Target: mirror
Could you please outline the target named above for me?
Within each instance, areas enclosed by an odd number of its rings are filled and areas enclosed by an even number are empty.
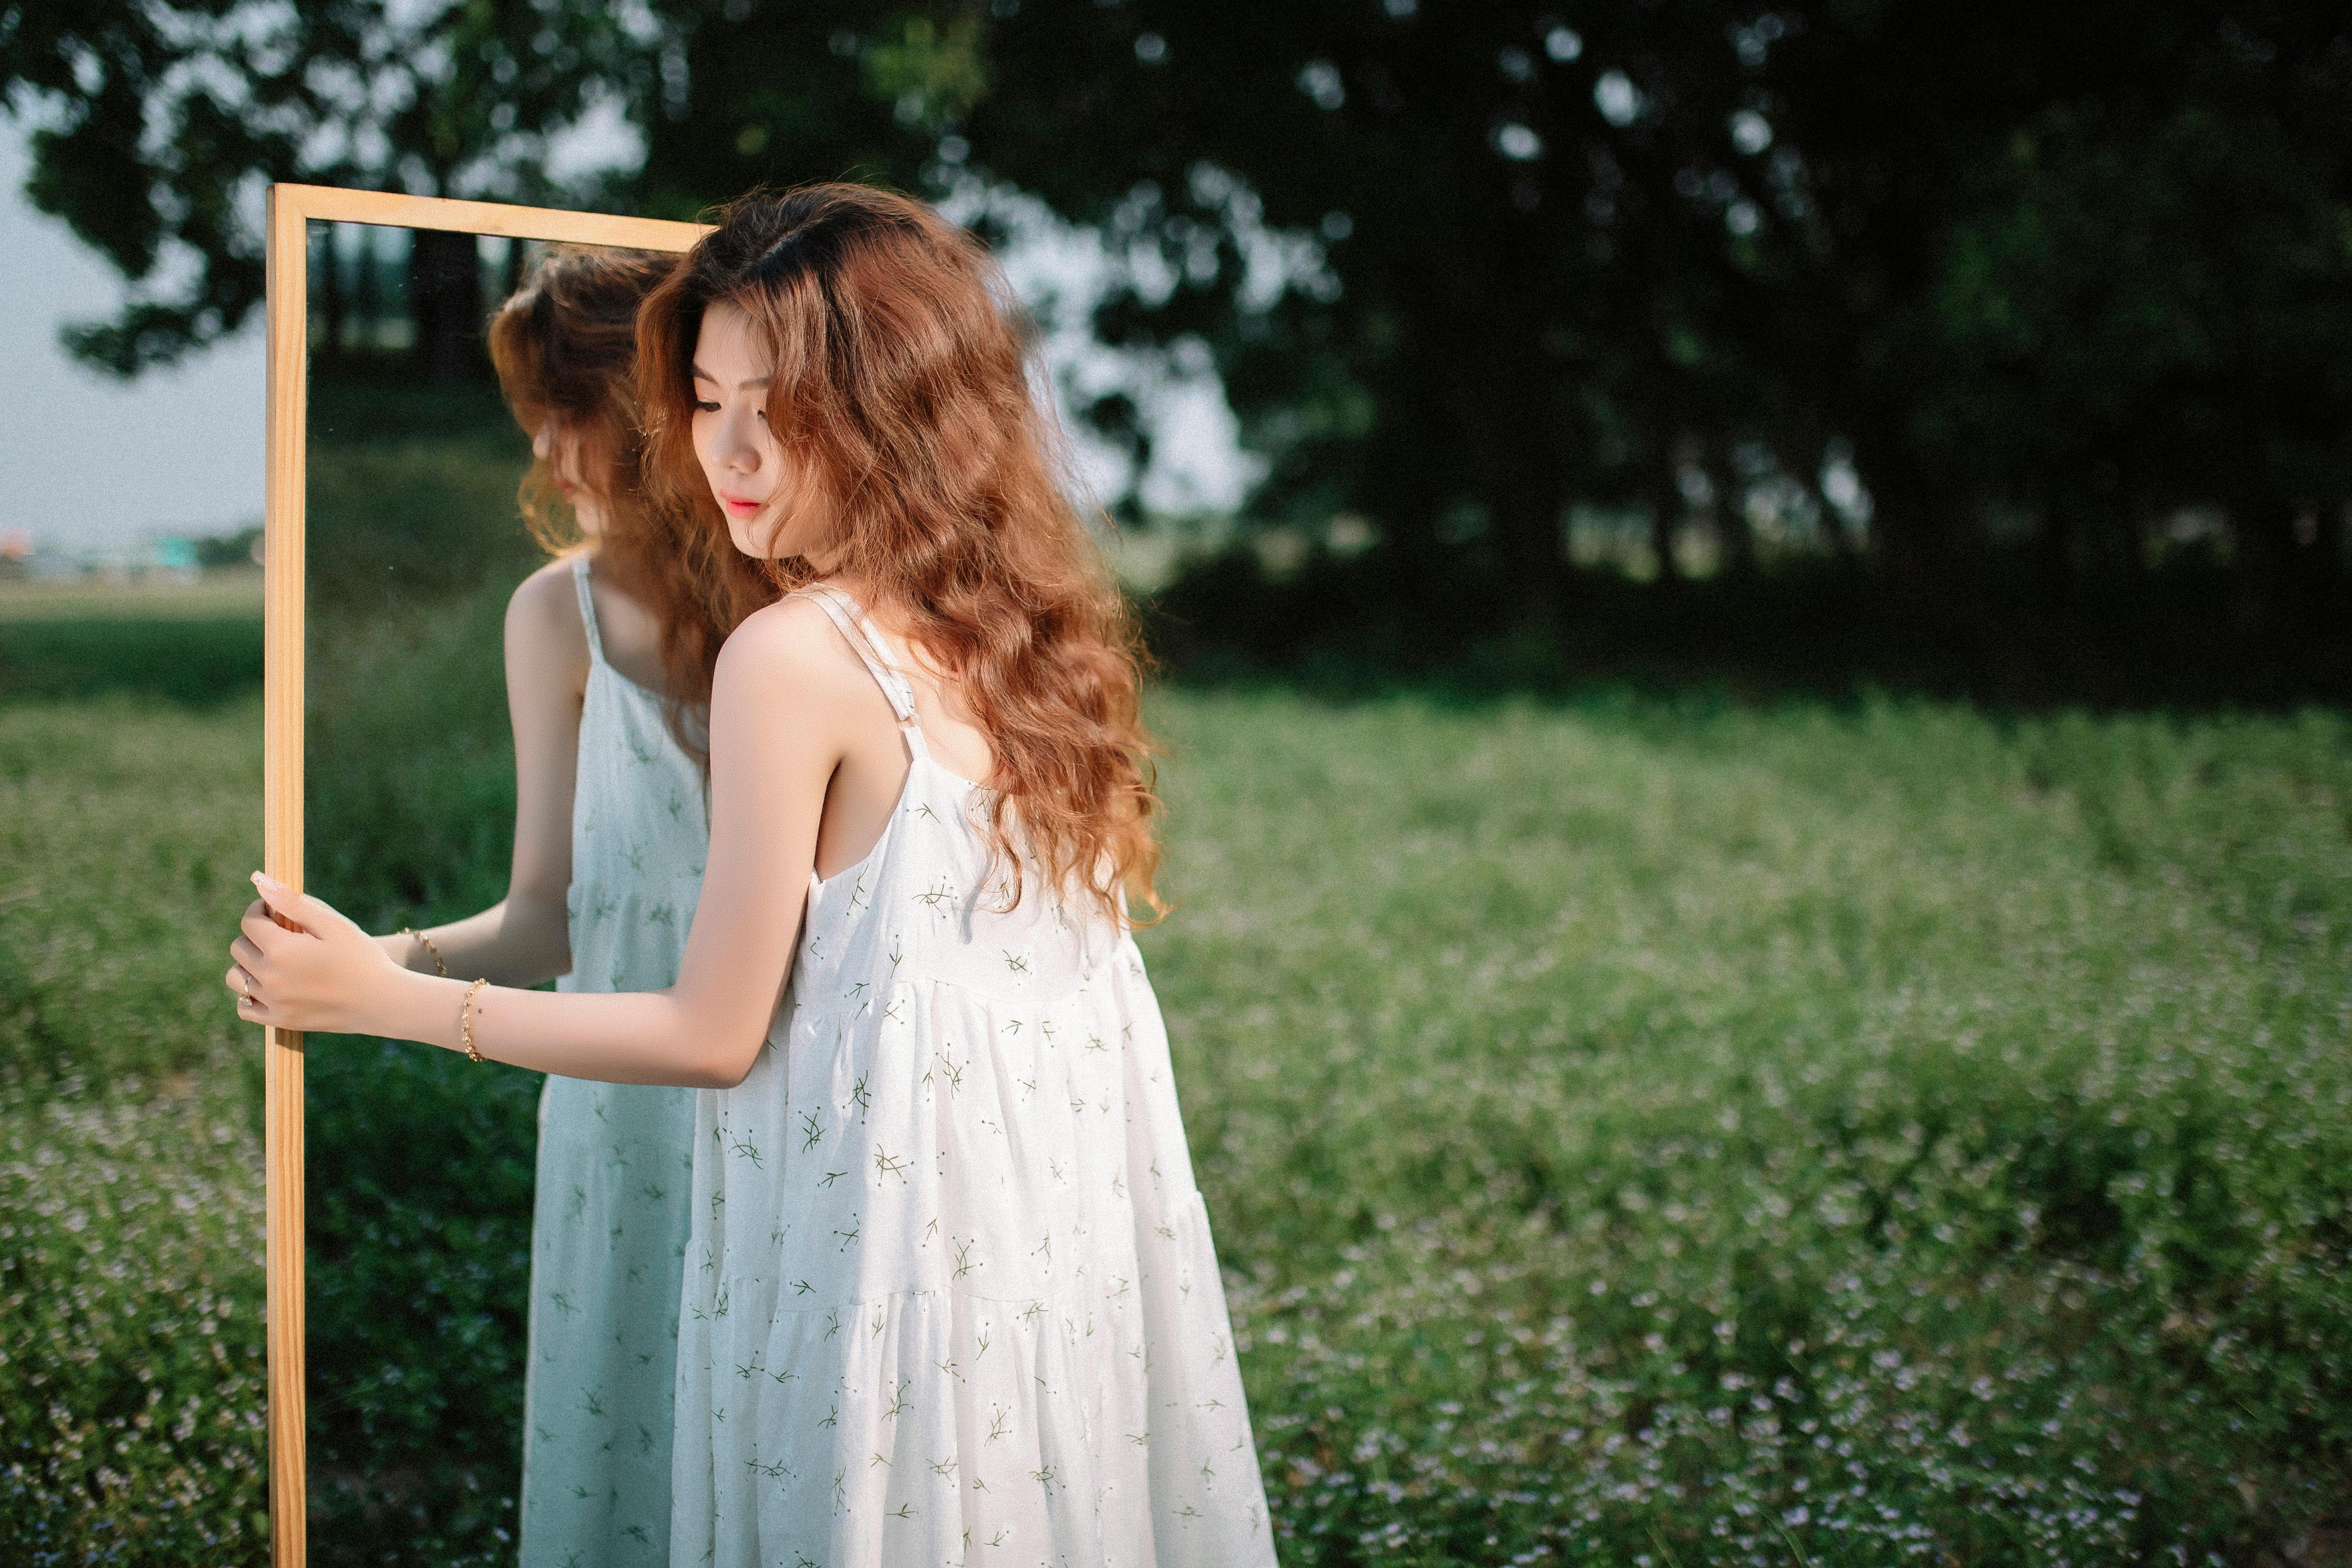
[[[514,779],[499,632],[507,598],[537,561],[515,503],[531,451],[492,381],[475,321],[530,260],[528,243],[321,223],[310,235],[312,312],[309,344],[304,776],[308,885],[374,932],[430,926],[493,906],[504,896],[514,820]],[[522,1367],[509,1350],[524,1333],[537,1078],[507,1069],[481,1072],[461,1058],[371,1039],[331,1037],[311,1051],[306,1111],[310,1493],[324,1561],[355,1535],[467,1541],[509,1502]],[[413,284],[434,272],[463,317],[438,322]],[[449,287],[453,263],[476,272],[470,287]],[[476,1393],[462,1408],[445,1404],[452,1386]]]
[[[507,895],[518,811],[503,641],[509,600],[573,521],[551,494],[536,540],[517,500],[533,454],[492,370],[483,323],[560,243],[642,258],[649,278],[702,231],[691,225],[282,185],[271,195],[268,869],[324,896],[374,932],[432,927],[491,908]],[[541,1076],[367,1039],[326,1037],[307,1058],[301,1037],[274,1031],[268,1048],[272,1499],[277,1563],[303,1563],[315,1513],[320,1562],[466,1561],[513,1553],[525,1401]],[[667,1251],[655,1212],[675,1207],[682,1238],[686,1183],[630,1168],[624,1187],[588,1173],[551,1194],[573,1232],[595,1221],[598,1246]],[[539,1394],[542,1441],[598,1443],[617,1435],[589,1431],[575,1365],[550,1363],[565,1398]],[[600,1085],[572,1120],[627,1111]],[[610,1192],[630,1195],[639,1235],[619,1236]],[[645,1159],[574,1138],[579,1161]]]

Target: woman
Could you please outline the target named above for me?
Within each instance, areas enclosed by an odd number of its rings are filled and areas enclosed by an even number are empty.
[[[584,991],[651,989],[674,981],[707,851],[704,781],[695,743],[719,641],[736,616],[719,606],[730,585],[712,552],[693,550],[645,500],[639,482],[642,442],[632,383],[637,308],[677,258],[634,251],[570,247],[551,251],[490,321],[488,339],[504,393],[535,445],[521,499],[535,536],[557,557],[515,590],[505,623],[505,662],[517,767],[517,824],[508,896],[497,906],[447,925],[377,939],[407,969]],[[541,1104],[526,1384],[521,1544],[524,1565],[667,1564],[677,1313],[687,1232],[694,1107],[690,1091],[549,1077]]]
[[[679,490],[785,592],[728,637],[710,703],[711,858],[675,986],[605,997],[491,989],[396,971],[326,905],[261,879],[227,978],[247,1020],[398,1036],[578,1078],[700,1086],[679,1359],[671,1553],[677,1563],[872,1565],[977,1561],[1247,1565],[1273,1563],[1271,1535],[1207,1221],[1192,1179],[1159,1013],[1128,927],[1126,890],[1151,900],[1153,798],[1132,626],[1058,479],[1001,277],[978,244],[917,202],[851,185],[824,185],[738,203],[642,311],[639,369],[657,480]]]

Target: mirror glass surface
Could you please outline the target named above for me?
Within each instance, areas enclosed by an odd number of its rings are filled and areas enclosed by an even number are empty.
[[[505,895],[516,800],[500,636],[509,595],[545,557],[523,527],[517,499],[530,446],[501,399],[482,339],[484,316],[520,279],[537,246],[475,236],[312,223],[310,235],[307,523],[306,874],[310,887],[374,933],[444,921],[487,908]],[[308,1410],[312,1555],[320,1563],[511,1561],[520,1461],[535,1118],[541,1077],[407,1044],[314,1035],[307,1047]]]

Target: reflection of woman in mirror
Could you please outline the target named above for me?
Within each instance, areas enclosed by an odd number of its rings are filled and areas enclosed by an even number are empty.
[[[505,664],[516,753],[518,807],[509,894],[498,906],[448,924],[377,940],[404,967],[528,986],[553,978],[563,991],[648,991],[675,982],[708,849],[704,779],[696,741],[724,626],[697,560],[643,498],[641,434],[632,384],[637,306],[677,258],[615,249],[558,248],[493,316],[488,334],[503,390],[535,446],[523,506],[538,540],[558,557],[516,589],[505,622]],[[558,1075],[548,1078],[541,1104],[527,1361],[521,1542],[525,1564],[667,1564],[675,1337],[687,1226],[694,1106],[688,1089],[611,1084]]]
[[[648,478],[770,572],[782,596],[744,620],[719,654],[709,707],[711,854],[675,986],[609,996],[489,988],[401,970],[323,902],[259,882],[292,931],[251,910],[228,979],[248,1020],[413,1038],[575,1079],[698,1085],[690,1241],[682,1289],[670,1550],[674,1563],[876,1568],[991,1559],[1255,1568],[1275,1557],[1221,1283],[1180,1117],[1161,1018],[1128,926],[1127,892],[1150,902],[1156,806],[1139,708],[1139,651],[1127,609],[1065,493],[1002,278],[977,242],[914,201],[835,184],[742,201],[648,300],[640,322],[639,381],[653,437]]]

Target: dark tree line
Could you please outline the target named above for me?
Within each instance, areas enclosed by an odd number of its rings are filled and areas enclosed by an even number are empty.
[[[1572,500],[1620,500],[1669,519],[1693,465],[1731,488],[1735,453],[1810,480],[1832,442],[1849,447],[1875,507],[1870,527],[1886,573],[1922,597],[1948,593],[2005,533],[2029,538],[2052,584],[2138,575],[2154,530],[2182,507],[2219,508],[2276,611],[2312,614],[2343,595],[2345,506],[2352,488],[2352,27],[2334,7],[2177,3],[2004,7],[1885,0],[1795,5],[1202,5],[1026,0],[988,35],[991,89],[969,114],[974,156],[1079,216],[1140,222],[1173,260],[1232,216],[1190,174],[1202,160],[1242,176],[1271,225],[1327,232],[1336,299],[1293,293],[1261,313],[1238,307],[1234,258],[1160,305],[1129,300],[1111,330],[1150,338],[1191,330],[1209,338],[1256,441],[1277,463],[1266,507],[1347,505],[1381,519],[1407,574],[1431,572],[1464,508],[1482,510],[1493,581],[1536,602],[1564,594],[1557,519]],[[1733,569],[1750,558],[1736,507],[1717,507]]]
[[[2335,7],[2200,0],[2003,7],[1937,0],[1443,4],[1436,0],[1302,0],[1273,6],[1171,0],[1004,0],[905,8],[666,1],[628,24],[588,4],[451,6],[401,35],[379,3],[295,7],[269,37],[239,35],[226,0],[142,9],[75,3],[0,9],[0,58],[37,131],[33,195],[139,279],[172,242],[194,252],[194,283],[80,334],[82,352],[127,371],[233,328],[259,289],[249,190],[256,174],[692,212],[755,184],[849,174],[941,192],[974,179],[1011,184],[1103,232],[1127,265],[1097,324],[1107,340],[1156,351],[1192,336],[1210,346],[1251,446],[1271,464],[1253,515],[1317,527],[1339,511],[1372,520],[1381,542],[1364,565],[1400,583],[1466,582],[1541,619],[1575,599],[1561,519],[1580,503],[1647,519],[1667,574],[1678,525],[1707,521],[1729,573],[1755,571],[1760,552],[1739,499],[1769,481],[1819,520],[1822,540],[1916,605],[1958,603],[1991,563],[2009,563],[2057,594],[2136,592],[2176,519],[2216,518],[2263,618],[2309,628],[2347,609],[2347,501],[2352,501],[2352,21]],[[546,134],[602,97],[643,132],[643,168],[595,189],[559,190],[543,174]],[[1820,487],[1845,461],[1867,490],[1868,527]],[[1134,409],[1113,398],[1093,412],[1105,431],[1145,443]]]

